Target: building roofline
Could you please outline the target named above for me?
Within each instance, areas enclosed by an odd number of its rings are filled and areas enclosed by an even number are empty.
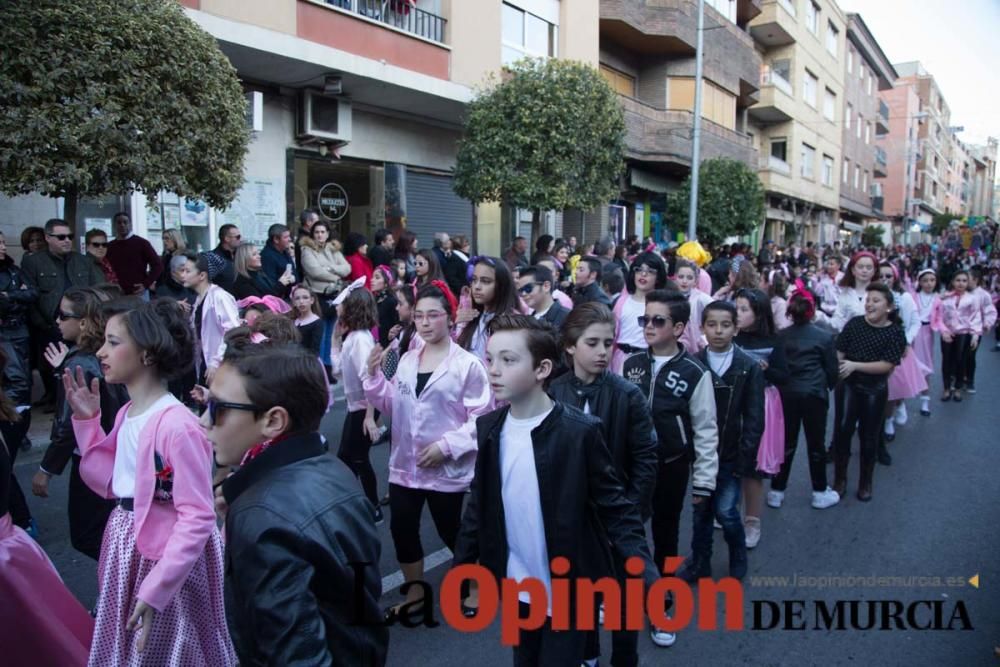
[[[888,87],[892,86],[899,75],[891,62],[859,13],[847,13],[847,34],[860,50],[867,50],[871,47],[870,59],[875,61],[877,67],[881,68],[880,75],[886,82]],[[855,29],[864,38],[864,42],[856,38],[852,38],[852,33]]]

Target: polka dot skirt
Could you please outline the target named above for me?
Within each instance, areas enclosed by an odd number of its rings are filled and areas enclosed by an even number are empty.
[[[152,629],[143,652],[139,653],[134,646],[139,631],[128,631],[125,626],[135,607],[137,593],[142,582],[157,562],[141,556],[136,547],[133,513],[117,507],[111,515],[105,533],[98,567],[99,597],[96,612],[96,624],[88,664],[93,667],[133,666],[144,665],[163,667],[222,667],[238,664],[226,625],[223,596],[223,545],[219,533],[215,531],[182,587],[164,610],[155,614]]]

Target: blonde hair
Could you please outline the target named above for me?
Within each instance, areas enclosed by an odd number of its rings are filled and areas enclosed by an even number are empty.
[[[186,242],[180,230],[176,229],[168,229],[163,231],[163,237],[169,237],[176,247],[172,252],[173,256],[179,254],[187,249]]]
[[[257,249],[256,245],[250,242],[243,242],[237,249],[234,256],[234,267],[238,275],[248,278],[250,278],[248,266],[248,262],[253,253]]]

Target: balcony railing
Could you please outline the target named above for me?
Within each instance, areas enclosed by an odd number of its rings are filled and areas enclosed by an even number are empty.
[[[875,159],[878,164],[883,166],[887,166],[887,155],[884,149],[876,146],[875,151]]]
[[[766,86],[771,85],[790,96],[794,96],[792,85],[786,78],[770,67],[764,66],[761,70],[761,79],[760,77],[761,86]]]
[[[760,168],[782,174],[787,176],[791,176],[791,167],[787,162],[773,155],[767,155],[760,158]]]
[[[326,0],[327,4],[384,24],[404,32],[432,41],[443,43],[447,19],[416,7],[416,0]]]

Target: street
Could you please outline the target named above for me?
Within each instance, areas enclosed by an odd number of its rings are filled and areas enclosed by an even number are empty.
[[[671,648],[659,649],[642,633],[639,642],[642,664],[715,665],[996,665],[994,647],[1000,645],[1000,602],[995,583],[1000,575],[1000,538],[996,528],[1000,523],[1000,498],[997,399],[1000,394],[1000,354],[992,351],[992,336],[979,354],[978,392],[958,404],[939,402],[939,384],[932,386],[931,418],[919,416],[917,400],[909,401],[909,420],[891,445],[893,466],[877,468],[872,503],[856,501],[857,468],[856,441],[846,498],[837,507],[820,511],[810,508],[805,442],[800,443],[783,508],[765,510],[761,544],[750,553],[750,572],[745,582],[743,631],[698,631],[694,621]],[[95,563],[74,551],[69,543],[66,515],[67,474],[52,480],[50,499],[30,496],[30,480],[46,444],[37,438],[33,450],[20,455],[16,472],[39,526],[39,539],[73,593],[89,608],[97,597]],[[510,664],[510,649],[500,645],[498,621],[480,635],[463,634],[448,627],[436,609],[437,628],[391,628],[389,665],[468,665],[472,659],[481,666]],[[914,621],[900,616],[907,629],[854,630],[845,606],[844,629],[815,629],[818,612],[814,601],[825,601],[830,609],[840,601],[899,600],[905,610],[913,601],[941,602],[942,626],[953,629],[912,629],[933,622],[932,605],[917,606]],[[427,579],[436,592],[450,561],[425,511],[422,532],[429,569]],[[401,599],[395,588],[401,582],[387,522],[379,528],[382,540],[383,603],[387,606]],[[755,608],[764,614],[756,625],[771,625],[771,608],[760,601],[788,602],[802,600],[800,620],[784,615],[773,629],[753,629]],[[324,421],[324,433],[336,451],[344,412],[342,399]],[[727,551],[720,531],[716,531],[713,567],[717,576],[727,573]],[[388,446],[374,447],[372,457],[384,493]],[[682,553],[690,542],[690,512],[686,509],[681,535]],[[604,632],[602,664],[610,664],[610,636]],[[874,627],[895,628],[895,622],[876,617]],[[863,604],[855,625],[866,626],[868,612]],[[960,603],[973,629],[962,630]],[[967,581],[978,574],[978,587]]]

